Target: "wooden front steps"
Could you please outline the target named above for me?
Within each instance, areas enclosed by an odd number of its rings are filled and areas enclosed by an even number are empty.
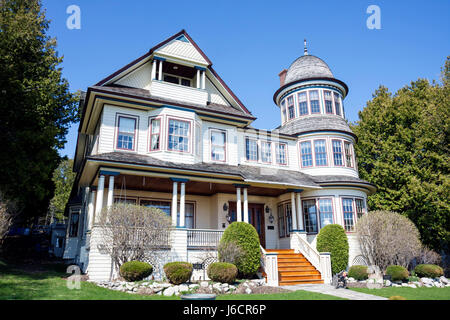
[[[266,252],[274,252],[278,253],[278,267],[279,285],[312,284],[319,284],[323,283],[320,272],[300,253],[295,253],[293,249],[267,249]]]

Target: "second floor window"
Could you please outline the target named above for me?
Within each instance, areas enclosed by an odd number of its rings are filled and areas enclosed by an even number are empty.
[[[168,150],[184,152],[189,152],[190,134],[190,124],[188,121],[184,121],[172,119],[170,119],[169,122],[168,146]]]
[[[320,106],[319,99],[319,95],[317,90],[311,90],[313,91],[309,91],[309,96],[311,109],[311,113],[320,113]]]
[[[316,140],[314,141],[315,155],[315,162],[316,166],[326,166],[327,164],[327,158],[326,145],[326,141],[321,139],[322,140]]]
[[[118,121],[117,148],[125,150],[134,150],[135,144],[136,119],[127,117],[119,116]]]
[[[263,141],[261,141],[261,158],[262,162],[269,163],[273,162],[272,161],[271,148],[271,142]]]
[[[351,145],[350,143],[345,141],[344,144],[345,154],[346,162],[346,166],[349,167],[353,167],[353,158]]]
[[[160,127],[161,122],[160,119],[151,119],[151,124],[150,143],[150,151],[160,150],[161,125]]]
[[[246,138],[246,159],[250,161],[258,161],[258,147],[257,140]]]
[[[311,146],[311,142],[309,141],[304,141],[306,142],[302,142],[300,146],[301,150],[301,161],[302,167],[309,167],[313,165],[312,152]]]
[[[298,94],[299,108],[299,114],[302,115],[306,115],[309,113],[308,110],[307,101],[306,92],[302,92]]]
[[[276,160],[277,164],[285,165],[287,164],[286,149],[286,144],[276,144],[275,151]]]
[[[212,130],[211,133],[211,159],[215,161],[225,161],[226,141],[226,133],[222,131]]]
[[[343,164],[342,148],[342,144],[340,140],[332,140],[333,155],[334,163],[335,166],[342,166]]]

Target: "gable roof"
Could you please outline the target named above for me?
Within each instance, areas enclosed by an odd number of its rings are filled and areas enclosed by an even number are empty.
[[[113,73],[100,81],[93,86],[103,86],[109,83],[114,78],[135,66],[146,61],[148,59],[159,49],[161,49],[172,41],[182,36],[186,38],[194,47],[197,51],[200,56],[204,59],[207,64],[207,68],[228,93],[242,109],[248,115],[252,116],[251,112],[248,110],[240,100],[222,79],[218,74],[212,67],[212,62],[183,28],[182,30],[163,41],[159,43],[153,47],[146,53]],[[172,48],[173,51],[177,49]]]

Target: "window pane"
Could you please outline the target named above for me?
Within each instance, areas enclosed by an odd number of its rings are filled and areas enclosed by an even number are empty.
[[[339,94],[335,93],[334,94],[334,100],[336,113],[337,115],[341,115],[340,99]]]
[[[286,229],[289,233],[292,232],[292,212],[291,203],[287,203],[283,206],[285,206],[286,222]]]
[[[272,162],[271,149],[271,143],[269,142],[262,141],[261,144],[261,151],[262,161],[265,162],[269,163]]]
[[[341,166],[343,165],[342,152],[342,144],[340,140],[333,140],[332,143],[333,152],[334,164],[336,166]]]
[[[315,153],[315,162],[317,166],[326,166],[327,164],[327,158],[326,145],[326,141],[324,140],[316,140],[314,141]]]
[[[316,209],[315,200],[307,200],[303,201],[303,206],[305,221],[305,228],[306,232],[310,233],[313,232],[317,232],[317,216]]]
[[[309,91],[309,95],[311,108],[311,112],[314,113],[320,113],[320,108],[318,91],[316,90],[312,90],[314,91]]]
[[[212,160],[223,161],[225,160],[225,132],[213,131],[211,131],[211,156]]]
[[[301,153],[302,167],[307,167],[312,166],[313,162],[312,158],[311,141],[301,142]]]
[[[332,200],[330,199],[319,199],[319,203],[320,223],[320,227],[322,228],[327,225],[333,223],[333,217]]]
[[[357,217],[359,219],[363,216],[365,212],[365,208],[364,201],[363,199],[355,199],[355,201]]]
[[[175,84],[179,84],[179,78],[172,76],[168,75],[164,75],[164,81],[167,82],[173,83]]]
[[[181,81],[181,85],[190,87],[191,85],[190,80],[186,79],[183,79],[182,77]]]
[[[300,115],[306,115],[309,113],[308,110],[306,94],[307,93],[303,92],[298,94],[299,106],[299,111]]]
[[[168,138],[169,150],[174,150],[184,152],[189,152],[190,126],[189,122],[170,119],[169,122],[169,136]]]
[[[354,226],[353,223],[353,200],[351,199],[346,199],[343,199],[343,208],[344,222],[344,226],[346,231],[353,231]]]
[[[287,164],[286,153],[286,145],[284,144],[276,144],[276,160],[278,164]]]
[[[119,117],[119,132],[124,133],[130,133],[134,134],[135,130],[135,126],[136,120],[132,118]]]
[[[71,216],[70,227],[69,232],[69,236],[72,237],[77,237],[78,235],[79,217],[79,213],[72,213]]]
[[[345,153],[346,161],[346,166],[349,167],[353,167],[353,157],[350,143],[348,142],[344,142]]]
[[[257,142],[256,140],[246,139],[246,156],[247,160],[256,161],[258,160],[258,151]]]
[[[325,89],[324,94],[324,96],[326,112],[327,113],[333,114],[333,105],[331,91],[326,91]]]
[[[160,144],[160,119],[152,119],[151,122],[151,133],[150,150],[159,150]]]
[[[279,237],[285,237],[285,223],[283,206],[281,205],[279,205],[278,208],[278,223],[279,233]]]

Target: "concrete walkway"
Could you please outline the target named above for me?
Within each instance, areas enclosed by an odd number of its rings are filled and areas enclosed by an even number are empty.
[[[340,288],[336,290],[333,286],[326,284],[304,284],[300,285],[296,285],[282,286],[280,287],[286,289],[294,291],[302,290],[319,293],[335,296],[352,300],[388,300],[387,298],[358,292],[352,290]]]

